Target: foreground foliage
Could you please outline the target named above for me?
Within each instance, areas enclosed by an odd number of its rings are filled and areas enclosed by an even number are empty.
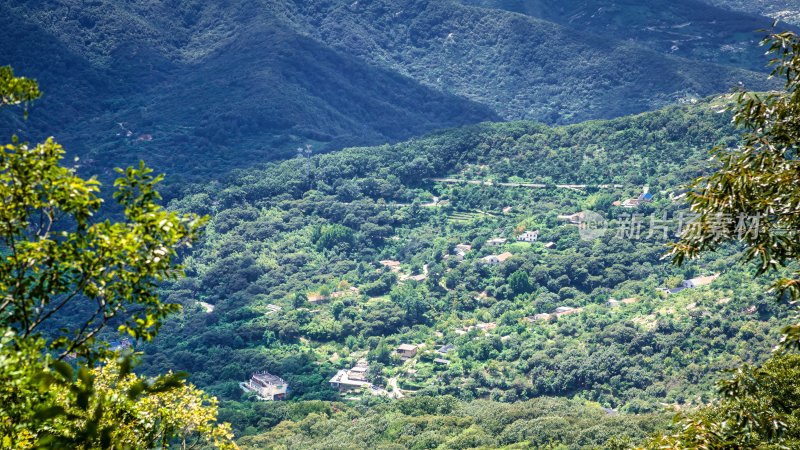
[[[710,449],[760,449],[799,448],[800,438],[800,356],[794,355],[780,355],[770,359],[760,367],[745,366],[736,370],[734,375],[719,384],[722,396],[719,401],[697,412],[678,417],[677,432],[659,437],[650,442],[645,448],[654,450],[699,448]]]
[[[757,260],[759,273],[782,271],[782,275],[772,284],[780,299],[788,298],[793,305],[800,297],[800,273],[796,270],[800,251],[800,203],[798,150],[800,143],[800,36],[788,32],[770,36],[766,41],[770,53],[775,54],[773,75],[785,79],[785,90],[763,96],[743,93],[738,96],[739,108],[733,119],[749,131],[737,149],[717,149],[714,155],[719,167],[714,173],[696,180],[689,198],[694,212],[699,213],[696,222],[672,248],[673,260],[678,263],[718,248],[725,242],[738,239],[744,246],[744,260]],[[795,317],[793,323],[782,330],[782,337],[775,356],[759,367],[745,366],[737,370],[734,376],[718,383],[721,399],[680,421],[678,433],[655,439],[647,448],[700,448],[717,449],[740,448],[796,448],[800,443],[800,419],[797,415],[800,405],[800,357],[792,353],[800,348],[800,326]],[[741,231],[738,217],[758,217],[758,223]]]
[[[104,359],[103,365],[92,368],[81,364],[76,371],[72,365],[51,358],[44,349],[42,341],[22,338],[7,330],[0,343],[0,448],[18,449],[37,448],[168,448],[173,441],[181,445],[203,444],[222,449],[235,449],[229,427],[217,424],[217,400],[183,381],[183,377],[171,374],[153,379],[139,377],[131,373],[131,360],[126,357]]]
[[[172,374],[149,379],[131,374],[132,357],[111,350],[101,337],[107,327],[116,327],[116,333],[142,340],[152,340],[165,317],[180,306],[162,302],[154,291],[161,280],[174,279],[181,271],[174,261],[177,250],[195,239],[204,220],[193,215],[182,216],[162,209],[155,186],[158,181],[144,165],[124,171],[114,194],[124,215],[124,221],[97,220],[102,201],[96,179],[82,180],[73,169],[61,166],[64,150],[51,139],[33,147],[14,138],[0,153],[0,268],[0,448],[167,448],[174,440],[183,445],[197,441],[219,448],[235,448],[228,426],[216,424],[216,400],[183,381],[183,376]],[[0,68],[0,108],[30,102],[40,95],[35,81],[14,77],[9,67]]]
[[[462,402],[449,396],[400,399],[391,404],[382,404],[366,408],[360,405],[350,406],[339,403],[308,402],[284,407],[286,419],[266,433],[241,439],[242,448],[263,449],[287,448],[296,449],[331,449],[374,448],[384,450],[417,449],[447,449],[492,448],[525,449],[543,448],[560,449],[590,449],[614,450],[624,448],[625,443],[639,440],[653,430],[663,426],[667,418],[666,414],[630,415],[617,415],[587,401],[543,398],[509,404],[485,400]]]

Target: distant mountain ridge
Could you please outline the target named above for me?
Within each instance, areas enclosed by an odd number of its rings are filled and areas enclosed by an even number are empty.
[[[515,12],[547,20],[569,28],[625,40],[634,40],[638,45],[663,54],[735,67],[761,71],[767,60],[758,44],[765,33],[757,31],[768,29],[772,23],[773,19],[757,15],[762,11],[756,9],[747,13],[721,8],[699,0],[617,0],[613,1],[601,0],[460,0],[465,4]]]
[[[406,0],[398,2],[380,1],[347,5],[334,1],[320,1],[295,16],[305,18],[308,31],[335,48],[353,52],[377,65],[390,67],[432,86],[490,105],[505,119],[530,119],[550,123],[572,123],[595,118],[609,118],[656,108],[683,98],[725,91],[740,81],[758,84],[759,75],[697,60],[690,61],[654,52],[632,42],[570,29],[542,19],[506,11],[465,6],[455,2],[432,2],[420,0]],[[769,25],[769,19],[752,21],[753,26]],[[754,33],[745,40],[755,46],[758,36]]]
[[[236,168],[295,155],[295,148],[310,145],[316,151],[397,141],[438,129],[498,119],[530,119],[552,124],[615,117],[728,90],[739,82],[756,89],[767,87],[765,77],[740,60],[702,62],[711,47],[702,46],[679,58],[621,26],[577,31],[548,16],[543,18],[497,9],[480,8],[453,1],[410,0],[361,2],[235,1],[224,4],[198,1],[159,3],[61,0],[48,3],[25,1],[0,6],[0,12],[8,20],[9,38],[0,43],[0,64],[12,64],[19,74],[39,78],[46,95],[29,122],[4,122],[0,132],[20,131],[32,139],[55,133],[92,173],[110,173],[110,168],[144,159],[175,181],[203,179]],[[719,45],[746,47],[753,43],[752,35],[719,36],[726,27],[699,31],[719,39]],[[617,5],[624,12],[636,6],[628,2]],[[761,19],[740,15],[747,24]]]
[[[159,18],[167,11],[150,11],[151,15],[120,23],[120,16],[82,13],[67,14],[77,22],[58,31],[43,25],[44,18],[22,12],[23,6],[10,9],[0,6],[0,12],[11,20],[12,39],[0,41],[0,64],[13,64],[18,74],[38,78],[46,95],[27,123],[11,122],[10,131],[29,130],[32,140],[53,133],[89,166],[110,174],[110,168],[144,159],[177,180],[184,176],[204,176],[264,160],[294,155],[294,148],[310,143],[319,148],[399,140],[440,128],[497,119],[489,108],[451,94],[436,91],[399,74],[371,66],[299,34],[273,19],[251,24],[244,21],[230,36],[222,32],[213,38],[184,37],[172,45],[155,46],[162,37],[170,34],[155,23],[140,34],[129,32],[143,20]],[[98,29],[105,19],[112,34],[101,49],[69,41],[84,29],[79,24],[94,23],[89,43],[104,37]],[[203,52],[191,53],[201,40],[208,46]]]
[[[764,15],[784,22],[800,26],[800,4],[794,0],[703,0],[707,3],[717,6],[745,12]]]

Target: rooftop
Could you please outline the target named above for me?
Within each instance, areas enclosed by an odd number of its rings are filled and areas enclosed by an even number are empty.
[[[348,386],[352,386],[356,387],[365,386],[371,387],[372,386],[370,382],[363,380],[358,380],[349,378],[348,374],[354,370],[341,369],[330,379],[329,383],[335,383],[341,385]]]
[[[532,316],[527,317],[526,319],[530,322],[542,320],[549,320],[551,317],[551,315],[547,313],[540,313]]]
[[[503,262],[513,256],[513,254],[509,252],[505,252],[498,255],[497,254],[497,259],[501,262]]]
[[[258,381],[266,385],[282,385],[286,384],[285,380],[278,376],[271,374],[266,371],[262,371],[252,375],[252,380]]]
[[[446,344],[448,345],[441,346],[437,351],[438,353],[445,354],[453,350],[454,350],[455,346],[451,344]]]
[[[495,244],[502,244],[507,242],[507,240],[506,238],[498,237],[494,237],[496,238],[492,238],[486,241],[486,243],[490,245]]]
[[[701,286],[709,284],[718,278],[721,275],[717,273],[712,275],[706,276],[697,277],[687,280],[689,282],[694,286]]]
[[[585,212],[580,212],[569,215],[558,215],[557,218],[561,220],[566,220],[572,223],[579,223],[584,220],[585,216]]]

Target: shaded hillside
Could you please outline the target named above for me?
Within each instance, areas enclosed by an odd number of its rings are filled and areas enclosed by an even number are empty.
[[[710,64],[703,58],[693,60],[675,57],[647,49],[622,26],[597,34],[570,29],[548,21],[516,13],[465,6],[452,1],[431,2],[420,0],[357,2],[347,5],[329,0],[307,5],[297,2],[299,11],[294,17],[296,21],[303,19],[308,32],[338,49],[354,53],[374,64],[395,69],[438,89],[449,91],[491,106],[505,119],[529,119],[552,123],[570,123],[595,118],[608,118],[647,110],[688,98],[726,91],[739,82],[761,87],[761,77],[751,72]],[[725,39],[742,47],[750,45],[754,38],[752,34],[744,38],[733,33]],[[639,9],[635,3],[626,4],[626,11]]]
[[[339,52],[301,35],[267,15],[255,19],[235,9],[220,15],[214,7],[202,4],[203,19],[188,25],[180,13],[168,7],[129,11],[116,4],[97,3],[81,8],[64,6],[47,13],[39,2],[0,8],[9,25],[11,39],[0,41],[0,64],[13,64],[18,74],[37,78],[47,95],[30,122],[3,123],[4,134],[22,129],[31,140],[55,133],[71,152],[83,157],[82,163],[88,171],[110,174],[110,168],[145,159],[159,170],[170,172],[170,181],[200,178],[230,169],[295,154],[295,147],[311,144],[318,151],[350,145],[394,141],[440,128],[498,118],[488,107],[431,89],[403,75],[369,65],[345,53]],[[171,14],[175,21],[164,21]],[[175,23],[174,35],[169,27]]]
[[[758,45],[764,34],[758,30],[768,29],[773,22],[770,18],[716,7],[698,0],[617,0],[612,2],[600,0],[462,0],[462,3],[517,12],[557,23],[570,28],[617,39],[630,40],[657,52],[699,61],[715,63],[761,71],[768,60]]]
[[[308,38],[273,25],[240,30],[240,38],[226,45],[193,67],[181,67],[168,81],[149,88],[96,121],[97,127],[75,126],[71,131],[83,133],[79,142],[92,141],[88,132],[108,136],[119,133],[118,120],[135,130],[135,135],[152,134],[153,142],[120,139],[86,150],[97,167],[106,168],[143,158],[169,173],[173,181],[189,174],[212,174],[226,168],[239,167],[295,155],[295,148],[311,143],[316,151],[359,144],[395,141],[451,124],[472,123],[496,117],[487,107],[446,93],[441,93],[391,71],[370,66]]]
[[[223,4],[195,1],[157,3],[61,0],[50,2],[26,1],[0,6],[11,37],[0,42],[0,64],[12,63],[20,74],[38,78],[47,94],[32,122],[6,127],[29,129],[29,135],[56,134],[91,172],[108,172],[111,167],[144,158],[158,169],[168,171],[171,180],[193,179],[295,154],[296,149],[310,144],[316,152],[348,146],[395,141],[436,129],[489,120],[526,118],[551,123],[569,123],[586,119],[613,117],[726,90],[742,81],[754,88],[764,87],[762,77],[753,72],[668,55],[646,48],[650,41],[623,33],[624,25],[598,35],[578,32],[555,23],[515,13],[464,6],[453,1],[277,2],[254,3],[240,0]],[[719,27],[699,32],[746,47],[751,37],[721,35]],[[639,10],[627,2],[618,8]],[[642,27],[657,19],[647,16]]]

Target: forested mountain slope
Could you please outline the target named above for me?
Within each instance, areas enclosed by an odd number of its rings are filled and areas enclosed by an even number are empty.
[[[767,60],[758,44],[764,33],[756,31],[767,29],[772,25],[772,19],[756,15],[761,11],[755,10],[749,14],[716,7],[698,0],[618,0],[611,2],[604,0],[462,0],[462,3],[517,12],[557,23],[566,27],[599,35],[634,41],[639,45],[661,53],[700,61],[716,63],[760,71]]]
[[[633,421],[623,434],[637,440],[662,419],[662,403],[684,407],[707,398],[720,370],[765,357],[788,312],[771,300],[748,267],[737,266],[734,248],[677,269],[661,259],[666,238],[649,232],[650,216],[681,218],[680,185],[703,172],[708,147],[731,145],[738,139],[720,102],[714,101],[612,120],[554,128],[531,122],[484,124],[441,132],[394,145],[347,149],[331,154],[292,160],[230,175],[229,179],[192,188],[171,207],[213,215],[206,237],[187,260],[187,278],[164,289],[165,299],[185,305],[186,313],[165,326],[158,340],[144,349],[146,370],[187,369],[195,383],[224,398],[224,414],[242,434],[255,435],[287,420],[267,436],[243,440],[257,447],[269,441],[302,447],[308,442],[328,442],[328,432],[353,437],[341,447],[388,445],[396,439],[390,430],[408,423],[428,423],[404,438],[442,444],[466,433],[479,445],[500,432],[508,444],[536,436],[536,442],[569,442],[568,448],[587,448],[604,443],[618,424]],[[352,410],[308,400],[342,400],[356,396],[356,404],[373,405],[390,401],[365,394],[340,394],[327,383],[337,370],[352,367],[360,358],[369,361],[372,383],[413,398],[453,395],[459,403],[419,419],[399,405]],[[469,405],[474,398],[514,403],[544,396],[584,399],[592,404],[555,402],[540,425],[506,429],[515,419],[492,426],[473,417],[477,410],[506,408],[496,404]],[[281,376],[290,384],[295,403],[262,405],[243,395],[238,383],[261,369]],[[577,229],[557,217],[586,209],[600,212],[610,220],[609,232],[597,239],[581,240]],[[674,288],[687,278],[720,273],[711,285],[666,296],[658,287]],[[615,419],[598,421],[595,434],[585,435],[575,408],[585,408],[588,414],[620,414]],[[646,184],[655,199],[630,211],[613,202],[640,194]],[[418,356],[404,362],[392,350],[401,343],[419,345]],[[644,224],[640,235],[618,234],[634,212]],[[537,242],[514,242],[524,230],[539,230]],[[433,361],[442,345],[453,345],[444,366]],[[484,185],[435,181],[431,177],[494,182]],[[503,252],[513,256],[499,264],[487,264],[485,257]],[[472,246],[461,259],[455,256],[456,243]],[[535,315],[572,310],[543,321]],[[542,183],[543,187],[503,185],[497,183]],[[509,239],[493,246],[490,238]]]
[[[500,10],[470,7],[452,1],[432,2],[421,0],[358,2],[350,4],[329,0],[301,6],[293,20],[305,19],[308,32],[338,49],[349,51],[376,64],[390,67],[434,87],[461,95],[491,106],[505,119],[529,119],[552,123],[570,123],[595,118],[607,118],[643,111],[689,97],[725,91],[738,81],[752,83],[757,79],[742,71],[710,64],[715,58],[699,57],[690,61],[650,50],[639,44],[640,36],[622,26],[593,35],[590,29],[575,30],[535,17]],[[753,45],[759,39],[753,28],[745,37],[735,33],[720,37],[720,31],[703,30],[715,38],[708,48],[721,47],[725,43],[746,46]],[[650,17],[634,16],[631,21],[645,28]],[[629,15],[639,7],[636,1],[622,7]],[[749,24],[770,24],[766,19],[750,18]],[[704,77],[704,73],[719,73],[717,77]]]
[[[734,10],[763,15],[788,23],[796,25],[800,25],[800,5],[794,0],[703,0],[707,3]]]
[[[58,0],[49,2],[23,1],[0,5],[0,12],[6,20],[7,38],[0,41],[0,64],[12,63],[20,74],[38,78],[47,95],[30,122],[12,125],[31,138],[56,133],[89,173],[108,172],[112,166],[128,164],[142,158],[168,174],[171,181],[219,175],[229,169],[293,155],[297,148],[310,144],[316,152],[347,146],[397,141],[435,129],[498,119],[532,119],[553,124],[617,116],[727,90],[741,81],[754,89],[765,88],[764,77],[736,58],[719,60],[727,66],[707,62],[715,47],[748,48],[755,37],[743,31],[759,20],[743,17],[727,36],[709,22],[699,22],[690,29],[703,35],[703,44],[680,58],[653,47],[647,33],[637,36],[635,30],[660,22],[647,15],[639,25],[636,4],[620,4],[627,20],[614,28],[575,30],[555,22],[497,9],[476,8],[453,1],[416,0],[359,2],[243,1],[226,2],[178,1],[162,3]],[[664,23],[671,24],[683,17],[671,10]]]
[[[128,2],[42,4],[36,1],[0,6],[11,34],[0,43],[0,63],[13,63],[19,73],[38,78],[47,94],[30,123],[15,122],[15,127],[32,129],[32,135],[57,134],[72,152],[83,157],[83,164],[96,173],[144,159],[169,174],[171,180],[224,173],[225,169],[293,155],[296,147],[311,143],[320,148],[399,140],[434,129],[498,118],[489,108],[451,94],[440,92],[392,71],[375,67],[300,34],[268,12],[254,15],[244,2],[218,11],[212,2],[196,3],[197,10]]]

